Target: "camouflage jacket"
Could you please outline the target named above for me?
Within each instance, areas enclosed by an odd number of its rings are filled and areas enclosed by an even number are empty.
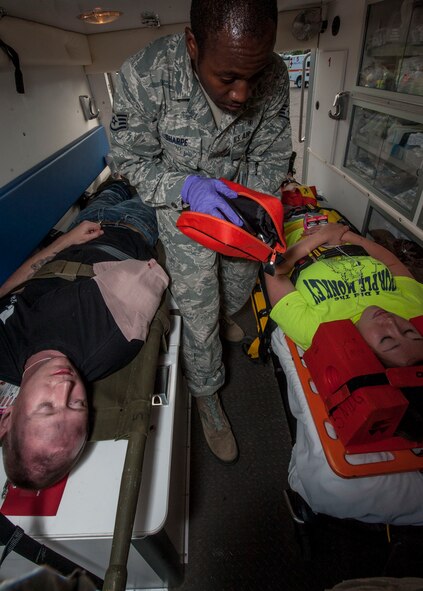
[[[239,114],[224,113],[219,127],[217,127],[207,100],[193,72],[183,34],[160,38],[130,58],[123,64],[117,81],[114,100],[114,113],[111,123],[111,156],[118,169],[138,191],[144,201],[156,207],[170,206],[175,209],[181,209],[180,191],[187,176],[193,174],[215,178],[227,178],[264,192],[276,194],[286,173],[291,152],[291,131],[289,119],[289,82],[286,66],[276,53],[273,61],[266,69],[253,94]]]

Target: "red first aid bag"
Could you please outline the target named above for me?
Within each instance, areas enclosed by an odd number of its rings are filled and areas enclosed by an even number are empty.
[[[264,263],[266,272],[273,274],[275,265],[283,261],[283,254],[286,250],[286,244],[283,234],[283,207],[281,202],[277,197],[255,191],[239,184],[223,179],[219,179],[237,193],[239,197],[225,200],[243,222],[243,226],[239,227],[230,222],[207,214],[186,210],[181,213],[176,224],[180,231],[193,240],[208,248],[226,256],[239,257]]]

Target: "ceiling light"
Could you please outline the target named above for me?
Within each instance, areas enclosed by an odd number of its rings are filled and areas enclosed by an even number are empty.
[[[83,21],[90,24],[105,24],[113,22],[119,18],[123,13],[119,11],[111,10],[104,10],[100,8],[96,8],[91,11],[88,11],[78,15],[78,18]]]

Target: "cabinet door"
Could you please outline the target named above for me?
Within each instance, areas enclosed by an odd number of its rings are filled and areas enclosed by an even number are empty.
[[[369,6],[366,32],[358,83],[359,86],[408,94],[423,96],[423,2],[419,0],[385,0]]]
[[[421,173],[423,157],[423,124],[414,120],[407,119],[382,111],[355,105],[353,109],[351,127],[345,162],[345,166],[362,180],[394,208],[404,214],[408,219],[412,220],[417,208],[421,191],[422,177]]]
[[[344,84],[347,56],[347,50],[337,50],[335,51],[322,51],[319,55],[319,75],[315,80],[314,106],[316,110],[313,116],[313,131],[310,144],[311,149],[319,153],[322,158],[328,162],[333,163],[336,143],[336,135],[339,122],[328,117],[328,112],[333,108],[333,104],[336,94],[344,90]]]

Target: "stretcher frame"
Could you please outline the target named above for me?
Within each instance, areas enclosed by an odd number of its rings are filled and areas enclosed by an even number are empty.
[[[363,463],[353,464],[348,461],[348,455],[357,456],[357,454],[348,454],[340,439],[329,436],[326,426],[330,421],[322,399],[312,386],[313,380],[302,356],[302,351],[289,337],[285,336],[290,351],[319,436],[327,461],[334,473],[343,478],[354,478],[423,470],[423,455],[417,455],[412,449],[388,450],[392,459]]]
[[[335,474],[343,478],[356,478],[423,470],[423,455],[416,453],[411,449],[387,450],[391,458],[386,460],[373,461],[364,463],[352,463],[347,460],[349,456],[360,457],[356,454],[348,454],[340,439],[333,435],[333,429],[330,435],[325,425],[331,424],[322,399],[315,388],[309,371],[302,357],[302,351],[290,338],[285,335],[286,340],[314,421],[327,462]],[[253,310],[256,320],[258,335],[249,346],[246,351],[248,356],[253,360],[265,360],[270,351],[270,339],[271,331],[277,326],[269,317],[271,307],[267,297],[264,272],[261,268],[258,280],[251,297]],[[284,405],[290,427],[294,428],[295,419],[291,416],[288,402],[284,398]],[[374,449],[368,449],[369,453],[379,451]]]
[[[395,553],[396,538],[405,539],[416,534],[418,540],[422,529],[413,525],[389,525],[383,522],[368,522],[352,517],[343,518],[317,511],[297,492],[289,486],[282,491],[284,502],[291,517],[302,556],[305,561],[312,561],[315,535],[320,536],[320,527],[333,526],[349,534],[350,530],[379,532],[388,540],[387,565],[391,562]],[[256,319],[258,336],[244,350],[253,362],[267,363],[270,357],[279,388],[292,446],[297,442],[297,420],[290,408],[287,378],[278,356],[272,346],[272,333],[277,327],[269,315],[271,310],[265,284],[264,272],[260,268],[258,280],[251,296],[252,308]],[[345,453],[338,440],[336,451],[331,454],[322,444],[323,451],[329,468],[348,483],[348,478],[357,479],[371,471],[373,476],[389,473],[386,468],[386,462],[353,466],[345,461]],[[303,362],[297,347],[290,339],[284,336],[290,352],[296,366],[300,368],[297,372],[304,390],[323,404],[319,396],[314,393],[310,384],[310,375]],[[406,471],[411,464],[416,471],[423,465],[423,458],[410,458],[410,450],[399,452],[396,464],[392,472]],[[322,435],[318,432],[319,439],[329,439],[326,429],[322,424]],[[335,454],[334,461],[330,460]]]
[[[1,283],[30,255],[75,202],[83,196],[85,190],[106,168],[105,157],[110,149],[104,127],[98,126],[90,131],[4,187],[0,189],[0,219],[8,222],[2,224],[0,235]],[[104,591],[119,591],[125,589],[127,577],[126,565],[131,541],[132,530],[141,482],[143,462],[151,410],[151,400],[155,390],[156,367],[164,337],[169,328],[168,308],[165,297],[151,324],[148,337],[138,356],[127,366],[104,381],[112,384],[125,382],[135,384],[136,388],[126,387],[128,397],[123,403],[130,408],[129,417],[136,417],[134,421],[129,418],[125,425],[125,435],[113,432],[108,438],[101,435],[99,439],[127,438],[128,442],[122,477],[109,566],[103,580],[84,569],[96,586]],[[166,572],[169,581],[177,586],[182,580],[183,566],[175,559]],[[54,566],[63,575],[68,576],[78,565],[59,555],[58,561]],[[93,396],[104,388],[103,380],[94,384]],[[45,564],[44,558],[48,553],[39,552],[35,564]],[[97,409],[98,414],[107,415],[108,409]],[[19,544],[9,549],[20,553]],[[90,440],[98,438],[95,427]]]

